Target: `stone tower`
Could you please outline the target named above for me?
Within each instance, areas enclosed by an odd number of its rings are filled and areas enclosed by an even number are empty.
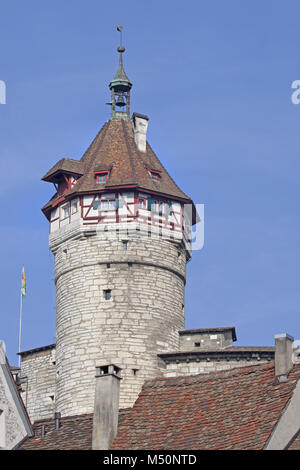
[[[125,49],[119,46],[120,62],[116,75],[109,85],[111,92],[111,119],[106,122],[80,160],[62,158],[42,179],[55,185],[56,193],[42,209],[50,224],[50,247],[55,257],[55,276],[57,304],[56,383],[55,403],[62,416],[93,412],[95,385],[95,367],[104,364],[115,364],[122,369],[120,408],[130,406],[135,402],[144,380],[159,376],[164,365],[156,354],[179,350],[179,330],[184,329],[184,295],[186,263],[190,256],[188,240],[190,227],[197,215],[191,199],[180,190],[156,156],[146,139],[148,116],[134,113],[130,120],[130,91],[132,86],[124,70],[122,58]]]

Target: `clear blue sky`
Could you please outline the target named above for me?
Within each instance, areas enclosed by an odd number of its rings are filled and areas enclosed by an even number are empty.
[[[291,104],[291,83],[300,77],[300,5],[298,1],[247,0],[127,1],[72,0],[0,2],[0,80],[5,80],[7,87],[7,105],[0,105],[1,225],[0,238],[1,313],[0,336],[6,343],[9,360],[15,364],[18,341],[19,299],[22,263],[26,270],[28,294],[24,301],[23,350],[55,342],[55,289],[53,281],[53,260],[48,248],[48,223],[39,209],[54,193],[51,185],[40,181],[40,177],[61,157],[79,158],[109,115],[109,93],[108,84],[117,69],[118,34],[115,30],[115,23],[124,25],[125,69],[132,82],[132,110],[149,115],[149,140],[160,159],[183,190],[197,202],[205,204],[205,245],[202,251],[196,252],[188,266],[186,294],[186,328],[235,325],[240,345],[272,345],[274,334],[286,331],[300,339],[299,317],[300,309],[300,213],[299,209],[300,107]]]

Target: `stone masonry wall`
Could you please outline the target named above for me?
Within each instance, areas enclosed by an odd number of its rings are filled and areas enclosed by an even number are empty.
[[[185,333],[180,335],[180,349],[183,351],[187,350],[212,349],[222,349],[227,347],[232,346],[232,331],[225,331],[220,333]]]
[[[33,423],[36,419],[41,419],[53,417],[55,404],[55,350],[55,349],[34,353],[22,358],[21,369],[21,377],[23,378],[27,377],[27,380],[22,383],[22,390],[23,388],[22,398],[27,409],[30,418]]]
[[[120,408],[130,406],[134,403],[145,380],[159,376],[161,359],[157,358],[157,353],[179,350],[178,331],[184,329],[184,294],[186,255],[180,243],[153,236],[149,238],[143,234],[113,236],[98,232],[92,237],[70,238],[64,232],[65,242],[55,236],[55,276],[57,293],[56,410],[61,412],[63,416],[92,412],[94,405],[95,381],[95,366],[113,363],[122,368],[122,378],[120,396]],[[105,300],[105,290],[111,290],[111,300]],[[124,246],[123,240],[128,240],[127,250]]]
[[[180,363],[172,362],[166,365],[161,371],[161,375],[165,377],[174,377],[200,374],[213,372],[222,370],[226,370],[238,367],[242,367],[246,366],[259,364],[266,361],[263,360],[259,361],[257,359],[245,360],[241,360],[237,361],[236,359],[230,360],[223,359],[225,360],[215,361],[212,360],[208,361],[204,360],[199,362],[195,361],[191,361],[188,363]]]
[[[16,445],[26,436],[26,432],[23,424],[18,414],[15,406],[12,400],[12,397],[2,372],[2,365],[0,365],[0,421],[0,425],[2,429],[0,429],[0,450],[5,449],[12,449]],[[4,422],[2,424],[1,421],[3,418]]]

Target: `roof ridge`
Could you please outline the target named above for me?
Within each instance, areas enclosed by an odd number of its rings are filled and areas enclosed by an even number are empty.
[[[256,372],[255,368],[266,369],[274,369],[274,361],[271,361],[271,363],[256,364],[245,366],[239,366],[229,369],[220,370],[207,373],[203,373],[191,375],[185,375],[173,377],[157,377],[157,378],[145,381],[143,388],[149,387],[162,384],[163,382],[171,386],[176,384],[175,381],[179,381],[176,385],[185,385],[184,380],[197,382],[201,379],[205,379],[205,381],[210,381],[213,379],[218,380],[223,378],[222,376],[228,377],[233,376],[252,373]]]

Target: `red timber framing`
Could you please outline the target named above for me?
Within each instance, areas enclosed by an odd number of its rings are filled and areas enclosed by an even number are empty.
[[[100,224],[130,222],[137,221],[144,224],[151,225],[173,231],[180,232],[183,230],[183,205],[187,202],[176,198],[172,198],[172,204],[166,195],[143,190],[137,190],[136,186],[127,186],[125,187],[106,188],[97,194],[85,193],[79,196],[74,194],[79,200],[80,215],[84,225],[93,225]],[[66,204],[70,204],[69,215],[71,221],[71,198],[64,194],[57,199],[51,206],[51,211],[58,206],[59,212],[56,217],[52,219],[50,214],[50,232],[51,230],[51,224],[55,222],[59,219],[59,227],[60,225],[62,207]],[[109,210],[101,211],[101,205],[97,215],[90,215],[95,201],[103,201],[115,201],[115,207]],[[134,197],[133,201],[129,202],[124,198],[124,191],[133,193]],[[90,204],[86,204],[84,200],[84,196],[92,196]],[[151,202],[151,211],[149,208],[149,199]],[[68,183],[74,185],[76,180]],[[106,194],[105,198],[101,197],[104,192]],[[126,213],[121,209],[126,208]],[[174,203],[177,203],[177,209]],[[111,192],[111,197],[108,196]]]
[[[115,192],[113,197],[106,196],[102,199],[101,195],[94,195],[89,204],[84,204],[83,196],[80,199],[81,211],[81,215],[84,225],[88,225],[129,222],[137,221],[143,223],[174,231],[181,231],[183,227],[183,208],[181,203],[179,203],[179,210],[176,211],[168,199],[144,197],[135,191],[133,201],[127,201],[122,193]],[[104,201],[115,201],[115,208],[105,210],[101,210],[101,205]],[[95,201],[99,201],[98,215],[90,215],[94,205]],[[126,208],[126,213],[122,215],[120,208]],[[150,198],[152,211],[148,206]],[[168,214],[167,206],[172,207]],[[169,219],[172,215],[172,221]]]

